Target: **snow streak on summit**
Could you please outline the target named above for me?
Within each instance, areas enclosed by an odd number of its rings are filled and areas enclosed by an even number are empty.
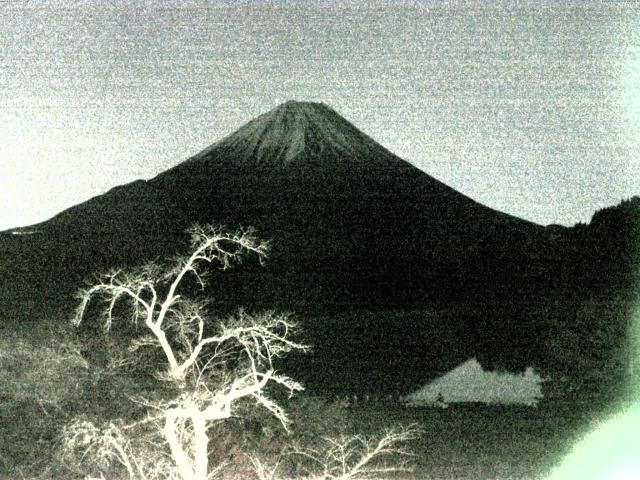
[[[268,167],[286,166],[299,161],[320,157],[341,157],[355,163],[388,167],[405,163],[358,129],[332,109],[321,103],[288,101],[247,123],[238,130],[195,156],[193,160],[209,158],[213,152],[222,151],[231,152],[239,164]]]

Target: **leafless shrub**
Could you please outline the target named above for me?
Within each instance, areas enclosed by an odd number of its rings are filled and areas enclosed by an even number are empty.
[[[104,330],[109,332],[117,318],[116,312],[123,303],[130,309],[129,321],[144,328],[148,332],[130,343],[129,354],[138,355],[149,348],[162,351],[163,367],[154,374],[157,379],[172,385],[177,393],[167,399],[134,399],[149,409],[149,416],[136,424],[116,426],[112,424],[99,428],[85,422],[73,424],[64,433],[68,451],[83,451],[81,458],[91,455],[95,459],[94,466],[103,469],[115,462],[123,466],[128,476],[136,479],[159,478],[206,479],[217,473],[208,464],[209,424],[235,416],[241,401],[252,400],[279,420],[286,430],[289,420],[284,409],[265,392],[268,384],[279,385],[291,393],[303,389],[299,383],[276,371],[273,362],[293,350],[305,350],[307,346],[292,340],[297,325],[287,315],[270,312],[252,315],[242,310],[212,327],[205,302],[186,297],[180,290],[184,279],[191,275],[200,285],[205,286],[206,274],[202,267],[207,264],[215,264],[224,270],[239,261],[244,253],[254,253],[262,262],[267,256],[268,244],[257,239],[251,229],[229,234],[210,226],[191,228],[192,252],[189,256],[176,257],[167,267],[153,262],[136,269],[112,271],[99,277],[97,283],[79,292],[79,305],[72,323],[78,327],[84,322],[91,300],[98,297],[104,302],[101,314]],[[152,463],[132,441],[132,432],[155,425],[163,440],[162,444],[151,442],[156,452],[165,451],[163,458],[170,459],[171,469],[165,461],[156,462],[150,471],[148,465]],[[123,359],[117,358],[115,363],[126,364]]]
[[[308,467],[301,477],[310,480],[365,480],[386,478],[390,475],[412,472],[408,459],[413,455],[406,447],[406,443],[415,439],[421,434],[421,430],[414,425],[402,428],[387,430],[377,437],[367,437],[360,435],[344,435],[337,438],[324,437],[321,447],[315,448],[305,448],[293,447],[291,454],[307,460]],[[270,465],[253,458],[253,462],[256,473],[260,480],[271,480],[287,478],[278,473],[280,462]]]

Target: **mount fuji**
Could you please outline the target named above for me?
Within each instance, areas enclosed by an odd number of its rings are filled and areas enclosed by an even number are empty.
[[[155,192],[160,192],[176,207],[177,217],[199,222],[254,226],[264,236],[273,240],[272,256],[267,271],[279,272],[271,281],[269,299],[279,298],[316,303],[409,302],[460,295],[474,295],[486,290],[488,275],[495,285],[514,286],[514,276],[530,274],[519,270],[521,257],[539,247],[535,240],[545,228],[483,206],[449,187],[393,154],[355,127],[332,109],[320,103],[288,102],[251,121],[232,134],[186,161],[146,183]],[[256,292],[256,285],[251,285],[247,292]]]
[[[525,311],[531,300],[552,288],[546,267],[554,261],[553,244],[548,241],[557,231],[488,208],[453,189],[390,152],[323,103],[287,102],[260,116],[198,154],[151,179],[120,186],[62,212],[44,223],[10,231],[0,237],[0,288],[6,298],[31,298],[36,291],[39,297],[67,298],[88,275],[116,266],[125,266],[177,253],[189,245],[184,231],[194,223],[223,225],[230,229],[253,226],[260,237],[271,241],[272,247],[266,268],[247,262],[238,269],[214,275],[209,294],[220,307],[273,308],[291,310],[305,319],[335,314],[332,328],[327,323],[308,321],[305,328],[325,359],[349,358],[349,363],[365,351],[380,351],[383,365],[387,347],[402,352],[409,363],[424,364],[427,349],[450,367],[473,355],[482,360],[484,352],[513,360],[513,364],[524,366],[538,347],[546,323]],[[453,304],[465,305],[465,314],[411,319],[408,325],[381,314],[373,317],[342,314],[357,311],[416,311],[423,308],[444,309]],[[417,378],[405,377],[414,386],[425,378],[419,371]],[[342,337],[352,346],[335,343]],[[409,369],[396,365],[395,373]],[[500,305],[511,305],[507,314]]]

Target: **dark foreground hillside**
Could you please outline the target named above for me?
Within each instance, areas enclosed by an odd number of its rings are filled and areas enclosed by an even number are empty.
[[[214,276],[214,314],[243,305],[251,309],[278,309],[292,311],[303,324],[307,341],[315,346],[315,352],[290,365],[312,389],[319,391],[382,390],[408,390],[476,355],[487,368],[505,368],[518,370],[531,364],[558,377],[573,377],[577,385],[594,389],[614,387],[622,382],[629,356],[627,335],[635,299],[633,265],[638,265],[636,246],[619,233],[632,228],[634,220],[617,214],[619,207],[634,213],[634,200],[612,210],[608,236],[600,222],[562,230],[552,243],[561,252],[554,256],[554,262],[541,270],[539,276],[551,285],[538,294],[505,301],[490,293],[484,298],[445,298],[453,292],[444,290],[443,297],[419,301],[409,297],[405,302],[354,301],[346,301],[355,291],[347,291],[341,296],[327,293],[323,288],[335,279],[322,272],[299,273],[296,277],[280,277],[278,270],[246,264],[244,272],[231,270]],[[41,241],[54,237],[2,235],[2,300],[0,307],[6,318],[14,318],[38,328],[42,312],[55,311],[61,322],[69,318],[75,305],[74,292],[92,272],[80,273],[67,270],[83,260],[105,257],[87,257],[78,243]],[[186,241],[176,233],[176,243],[167,242],[152,255],[172,255],[176,246]],[[154,238],[135,245],[142,250],[157,245]],[[381,290],[393,281],[383,275],[376,284]],[[447,285],[441,278],[428,285]],[[129,253],[143,255],[134,248],[124,248]],[[61,266],[56,258],[64,258]]]
[[[284,475],[303,476],[305,464],[298,459],[279,456],[284,448],[295,442],[321,448],[323,437],[344,434],[377,435],[386,429],[411,424],[419,426],[424,432],[406,447],[416,455],[410,459],[415,471],[393,477],[411,479],[541,479],[557,464],[584,432],[593,429],[604,416],[593,398],[544,400],[537,408],[475,405],[453,405],[446,409],[405,407],[386,395],[360,396],[358,400],[345,401],[343,396],[328,395],[317,396],[304,393],[285,403],[293,421],[292,430],[288,435],[278,423],[257,415],[255,419],[235,419],[212,427],[211,461],[228,461],[223,478],[256,478],[247,459],[247,454],[259,454],[268,459],[281,462]],[[149,383],[129,376],[95,376],[96,370],[71,361],[73,352],[42,346],[42,339],[32,338],[25,332],[15,332],[16,336],[3,335],[0,350],[3,372],[0,376],[3,392],[0,396],[0,478],[85,478],[80,469],[64,461],[59,454],[61,429],[76,415],[106,421],[119,417],[134,418],[140,408],[127,402],[125,396],[150,395]],[[14,376],[21,379],[19,391],[11,387],[6,367],[11,367]],[[109,478],[120,478],[117,468]],[[63,336],[61,342],[70,340]]]

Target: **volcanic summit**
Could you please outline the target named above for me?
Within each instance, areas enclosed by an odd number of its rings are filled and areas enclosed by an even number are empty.
[[[383,157],[395,157],[369,137],[356,128],[328,106],[320,103],[289,101],[249,122],[238,130],[194,157],[193,161],[209,159],[214,151],[223,151],[230,152],[237,163],[263,167],[285,167],[296,162],[312,163],[315,157],[340,157],[349,161],[374,166],[375,161]],[[391,164],[400,164],[399,159],[394,159]]]
[[[492,292],[527,274],[512,263],[527,253],[542,227],[480,205],[388,151],[333,110],[321,103],[287,102],[253,120],[220,141],[151,180],[124,185],[67,210],[36,227],[47,239],[49,250],[57,253],[45,259],[46,269],[70,268],[84,275],[101,268],[137,262],[169,253],[184,244],[183,231],[193,223],[213,223],[233,228],[253,225],[261,236],[272,240],[273,249],[267,269],[242,279],[233,291],[243,303],[353,303],[420,302],[426,299],[483,294],[490,279]]]

